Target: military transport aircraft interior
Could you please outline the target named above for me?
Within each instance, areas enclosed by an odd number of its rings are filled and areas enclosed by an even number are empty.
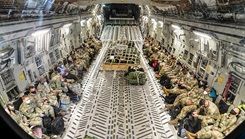
[[[245,0],[239,0],[101,0],[0,0],[0,116],[7,129],[6,136],[16,135],[23,139],[162,139],[244,139],[245,125]]]

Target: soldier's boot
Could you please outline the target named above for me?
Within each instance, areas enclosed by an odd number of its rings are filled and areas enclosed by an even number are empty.
[[[166,112],[167,110],[168,112],[168,108],[164,107],[163,109],[162,107],[162,111]]]
[[[188,131],[189,130],[186,130],[186,134],[188,134],[192,136],[196,137],[196,134],[193,133]]]
[[[190,132],[186,130],[186,135],[188,138],[189,139],[195,139],[196,138],[196,134]]]
[[[175,105],[171,104],[167,104],[166,107],[169,109],[173,107]]]
[[[167,96],[169,96],[169,90],[164,86],[163,88],[164,92],[166,95]]]
[[[169,124],[173,125],[178,124],[179,119],[177,118],[174,119],[168,122]]]
[[[162,77],[159,75],[154,76],[158,79],[160,79]]]
[[[154,73],[159,74],[160,71],[159,70]]]
[[[58,113],[62,116],[65,116],[66,114],[66,112],[62,110]]]

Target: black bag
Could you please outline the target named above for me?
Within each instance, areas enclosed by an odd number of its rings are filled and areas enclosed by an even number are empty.
[[[201,131],[201,120],[199,119],[195,119],[194,117],[190,116],[186,118],[185,119],[185,123],[184,128],[190,132],[195,133],[199,131],[200,129]]]
[[[51,126],[51,133],[56,134],[54,135],[58,135],[61,134],[64,129],[64,122],[63,117],[59,116],[60,117],[57,117],[52,121]]]
[[[170,94],[170,95],[165,97],[165,102],[168,104],[173,104],[175,100],[178,95],[176,94]]]
[[[42,118],[43,122],[43,127],[46,128],[46,131],[48,134],[51,133],[51,128],[52,118],[48,116],[46,116]]]
[[[222,114],[226,113],[228,109],[230,106],[231,105],[229,105],[225,102],[222,100],[221,99],[218,105],[218,109],[219,107],[220,114]]]
[[[23,102],[21,97],[18,98],[18,99],[13,102],[14,108],[17,110],[19,110],[19,108],[22,103]]]
[[[169,115],[171,116],[171,120],[175,119],[180,112],[182,108],[180,107],[182,106],[178,105],[176,106],[175,106],[169,109]]]
[[[54,109],[55,117],[61,116],[60,113],[61,109],[60,108],[56,106],[52,106]]]

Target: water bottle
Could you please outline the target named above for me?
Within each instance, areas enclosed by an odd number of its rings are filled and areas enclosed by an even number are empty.
[[[180,137],[184,138],[186,135],[186,129],[184,128],[181,129],[181,133]]]

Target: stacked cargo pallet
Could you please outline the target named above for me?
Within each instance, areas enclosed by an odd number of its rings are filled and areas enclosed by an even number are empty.
[[[107,52],[104,60],[104,64],[102,66],[103,70],[127,70],[128,68],[128,66],[137,65],[141,64],[140,63],[140,59],[138,49],[134,47],[132,43],[127,43],[127,45],[125,44],[121,44],[113,45],[109,48]]]

